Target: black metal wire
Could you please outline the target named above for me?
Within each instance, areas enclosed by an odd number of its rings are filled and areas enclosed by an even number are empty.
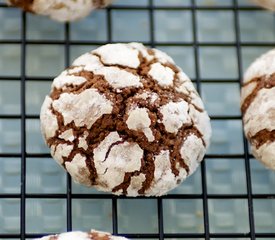
[[[247,197],[248,205],[249,223],[250,231],[250,236],[252,240],[256,239],[255,236],[255,230],[254,217],[253,208],[252,189],[252,185],[250,169],[250,163],[249,150],[247,141],[243,131],[242,135],[244,147],[245,157],[244,156],[245,162],[246,179],[247,185],[247,191],[248,195]],[[235,7],[234,12],[234,22],[236,38],[236,45],[237,43],[236,49],[237,53],[238,69],[239,83],[239,85],[241,89],[242,75],[243,77],[242,68],[242,58],[241,54],[240,35],[240,24],[238,10],[238,5],[237,0],[233,0],[234,6]]]
[[[192,8],[192,17],[193,37],[193,44],[194,52],[195,66],[196,86],[198,93],[201,94],[201,80],[200,76],[199,59],[199,49],[197,37],[198,32],[197,30],[196,9],[196,2],[197,1],[193,0],[191,2],[193,7]],[[207,186],[206,171],[205,162],[203,161],[201,165],[201,176],[202,192],[203,206],[204,226],[204,233],[205,231],[204,238],[206,239],[210,239],[209,224],[208,206],[207,193]]]
[[[114,196],[110,194],[74,194],[72,193],[70,198],[77,199],[128,199],[128,197],[122,196]],[[67,199],[67,194],[56,194],[40,193],[42,194],[30,193],[31,194],[26,193],[24,198],[31,199]],[[206,195],[207,199],[247,199],[249,195],[247,194],[208,194]],[[203,198],[203,194],[170,194],[157,199],[201,199]],[[252,199],[273,199],[275,198],[275,194],[251,194]],[[13,199],[16,198],[20,198],[21,194],[15,194],[3,193],[5,194],[0,194],[0,199],[7,198]],[[139,199],[156,199],[153,197],[148,197],[147,197],[140,196],[135,198]],[[158,215],[162,215],[164,214],[160,214]]]
[[[0,238],[18,238],[23,239],[40,237],[47,234],[42,233],[36,234],[30,234],[26,232],[26,199],[65,199],[67,206],[67,230],[72,230],[72,199],[108,199],[112,201],[112,229],[114,234],[122,234],[127,237],[140,239],[149,238],[160,239],[181,238],[185,239],[196,238],[204,239],[217,238],[223,239],[226,238],[245,238],[249,239],[264,238],[275,238],[275,233],[259,233],[255,232],[255,228],[253,206],[253,199],[275,199],[275,194],[254,194],[252,191],[251,172],[250,165],[251,154],[249,154],[247,142],[243,134],[244,154],[207,154],[204,158],[213,159],[218,158],[222,160],[227,159],[234,161],[241,159],[245,159],[245,170],[247,186],[247,194],[209,194],[207,190],[206,167],[204,161],[201,165],[201,176],[202,194],[172,194],[157,198],[158,233],[152,234],[125,234],[119,231],[118,210],[118,200],[127,198],[123,196],[116,197],[110,194],[78,194],[72,193],[72,186],[70,176],[67,177],[67,182],[66,193],[62,194],[36,194],[26,193],[26,158],[49,158],[51,154],[45,153],[26,153],[26,119],[38,119],[39,115],[32,115],[26,114],[25,98],[26,92],[25,81],[52,81],[54,76],[46,76],[38,77],[26,76],[26,45],[62,45],[65,49],[65,65],[69,67],[70,59],[70,46],[76,46],[93,45],[97,46],[113,42],[112,14],[113,10],[120,10],[124,11],[135,10],[144,10],[148,11],[149,17],[150,40],[142,43],[153,47],[170,46],[193,47],[195,64],[195,78],[191,80],[195,83],[200,94],[202,83],[241,83],[242,71],[242,64],[241,47],[274,47],[274,42],[242,42],[240,38],[240,30],[239,11],[247,11],[262,10],[261,8],[252,6],[238,6],[237,0],[232,0],[233,6],[196,6],[196,0],[191,0],[192,4],[189,6],[168,6],[162,7],[154,5],[154,0],[148,0],[148,6],[128,6],[126,2],[124,6],[112,6],[107,8],[106,15],[107,41],[80,41],[70,40],[70,24],[64,24],[65,32],[65,40],[30,40],[26,39],[27,24],[26,23],[26,14],[22,12],[21,23],[21,38],[17,40],[11,39],[0,40],[0,44],[8,44],[21,45],[21,71],[20,76],[0,76],[0,80],[20,81],[21,85],[21,114],[0,114],[0,119],[20,119],[21,123],[21,153],[0,153],[0,158],[21,158],[21,189],[19,194],[12,194],[6,193],[0,194],[0,199],[20,199],[21,208],[20,213],[20,234],[0,234]],[[209,227],[208,199],[240,199],[247,200],[249,208],[249,233],[211,233]],[[165,233],[164,226],[163,199],[199,199],[203,201],[204,223],[204,233]],[[234,47],[237,53],[238,69],[238,79],[227,79],[225,78],[217,80],[203,78],[200,74],[199,55],[199,51],[200,47]],[[175,10],[190,11],[192,15],[192,22],[193,40],[185,42],[158,42],[155,38],[154,12],[158,10],[174,11]],[[204,11],[220,10],[234,12],[235,41],[231,42],[200,42],[198,39],[197,18],[197,10]],[[210,117],[214,120],[241,120],[241,115],[220,115]],[[6,4],[0,3],[0,8],[7,8]],[[138,197],[138,199],[154,199],[156,198]]]
[[[22,12],[21,23],[21,38],[22,42],[21,45],[21,80],[20,85],[21,89],[20,93],[21,107],[21,183],[20,206],[20,236],[21,240],[25,240],[26,226],[26,220],[25,222],[26,216],[26,172],[26,130],[25,132],[26,126],[26,109],[25,105],[26,85],[25,83],[26,79],[26,42],[25,44],[26,38],[26,14]]]
[[[72,199],[71,195],[72,189],[72,184],[70,175],[67,172],[67,186],[66,190],[67,192],[66,196],[67,212],[67,231],[71,231],[72,229]],[[68,23],[67,23],[64,25],[65,29],[65,65],[66,68],[69,67],[70,63],[70,27]]]

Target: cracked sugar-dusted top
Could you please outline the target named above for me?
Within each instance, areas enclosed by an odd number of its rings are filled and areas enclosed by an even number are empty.
[[[275,170],[275,104],[274,106],[275,98],[275,49],[264,54],[253,62],[244,75],[244,82],[241,94],[241,108],[243,115],[244,130],[247,137],[251,144],[252,152],[256,158],[264,163],[268,167]]]
[[[91,232],[84,232],[78,231],[63,233],[55,235],[51,235],[40,238],[34,240],[126,240],[126,238],[118,236],[114,236],[109,233],[105,232],[98,231],[94,230],[89,231]]]
[[[178,185],[188,176],[194,172],[202,159],[209,144],[211,132],[210,121],[202,102],[191,81],[173,61],[168,55],[156,49],[149,49],[138,43],[118,44],[105,45],[76,59],[71,66],[54,79],[51,92],[46,98],[41,110],[41,126],[43,135],[54,159],[70,173],[74,181],[104,191],[131,196],[143,195],[147,196],[164,194]]]
[[[270,10],[273,10],[274,12],[275,8],[275,0],[253,0],[253,1],[261,6]]]
[[[53,19],[59,21],[63,22],[70,21],[74,21],[86,17],[91,11],[95,9],[105,7],[113,1],[111,0],[7,0],[7,3],[13,6],[19,7],[26,11],[32,12],[38,14],[48,16]]]

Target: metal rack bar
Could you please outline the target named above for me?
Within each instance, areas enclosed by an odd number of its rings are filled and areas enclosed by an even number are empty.
[[[21,155],[21,182],[20,211],[20,236],[21,240],[25,240],[26,225],[25,221],[26,217],[26,134],[25,130],[26,124],[26,116],[25,97],[25,93],[26,69],[26,46],[25,42],[26,38],[26,14],[22,12],[21,29],[21,37],[22,41],[21,46],[21,80],[20,84],[21,90],[20,94],[22,95],[20,96],[21,102]]]
[[[67,231],[71,231],[72,229],[72,199],[71,195],[72,187],[71,178],[69,174],[67,174],[67,191],[66,195],[67,213]],[[65,50],[65,66],[66,68],[69,67],[70,63],[70,27],[68,23],[67,23],[64,25],[65,29],[65,46],[64,44]]]
[[[252,240],[256,239],[255,235],[255,231],[254,216],[253,210],[252,189],[252,184],[250,170],[250,161],[248,144],[246,139],[244,133],[242,133],[244,148],[245,158],[244,156],[245,162],[245,167],[246,175],[247,189],[248,197],[247,195],[248,206],[249,222],[250,232],[250,236]],[[236,42],[237,46],[236,47],[237,55],[238,67],[238,71],[240,87],[241,89],[242,75],[243,77],[242,66],[241,46],[240,44],[240,27],[238,11],[238,4],[236,0],[234,0],[234,22],[236,37]]]

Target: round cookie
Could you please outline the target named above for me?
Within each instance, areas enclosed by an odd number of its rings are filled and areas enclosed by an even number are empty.
[[[251,144],[252,152],[255,157],[268,167],[275,170],[275,48],[254,61],[245,73],[241,95],[241,111],[242,109],[244,128],[245,134]]]
[[[163,195],[181,183],[185,178],[193,173],[202,159],[209,144],[211,132],[210,120],[205,110],[202,102],[191,81],[169,56],[157,49],[149,49],[138,43],[122,44],[118,43],[105,45],[76,59],[71,67],[64,71],[53,81],[51,93],[46,98],[41,109],[41,126],[43,135],[46,142],[51,149],[51,153],[54,159],[67,170],[76,182],[118,195],[136,196],[140,195],[151,196]]]
[[[255,3],[267,9],[275,11],[275,0],[253,0]]]
[[[6,0],[8,4],[19,7],[26,11],[35,13],[36,14],[48,16],[53,19],[62,22],[70,21],[74,21],[86,17],[93,9],[101,8],[106,6],[112,2],[112,0]]]
[[[128,239],[123,237],[117,236],[112,236],[110,233],[93,230],[91,230],[91,231],[87,233],[87,232],[76,231],[72,232],[63,233],[55,235],[51,235],[40,238],[34,239],[35,240],[126,240]]]

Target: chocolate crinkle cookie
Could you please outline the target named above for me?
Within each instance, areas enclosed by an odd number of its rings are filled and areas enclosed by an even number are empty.
[[[267,9],[275,11],[275,0],[252,0],[253,2]]]
[[[253,155],[269,168],[275,170],[275,49],[274,49],[261,56],[250,66],[245,74],[241,97],[241,108],[243,116],[244,129],[246,136],[251,144]]]
[[[169,56],[157,49],[149,49],[138,43],[122,44],[118,43],[105,45],[76,59],[71,67],[64,71],[53,81],[51,93],[46,98],[41,110],[41,119],[42,133],[54,159],[69,172],[76,182],[118,195],[122,194],[130,196],[145,195],[162,195],[174,188],[195,171],[203,157],[209,144],[211,132],[210,121],[203,104],[191,81]]]
[[[74,21],[86,17],[91,11],[95,9],[105,7],[113,1],[111,0],[6,0],[8,4],[14,6],[19,7],[26,11],[41,15],[49,16],[51,18],[58,21],[64,22],[69,21]]]
[[[114,236],[109,233],[105,232],[98,231],[94,230],[91,230],[91,232],[84,232],[78,231],[63,233],[56,235],[51,235],[43,237],[38,239],[33,239],[36,240],[127,240],[127,238],[122,237],[118,236]]]

